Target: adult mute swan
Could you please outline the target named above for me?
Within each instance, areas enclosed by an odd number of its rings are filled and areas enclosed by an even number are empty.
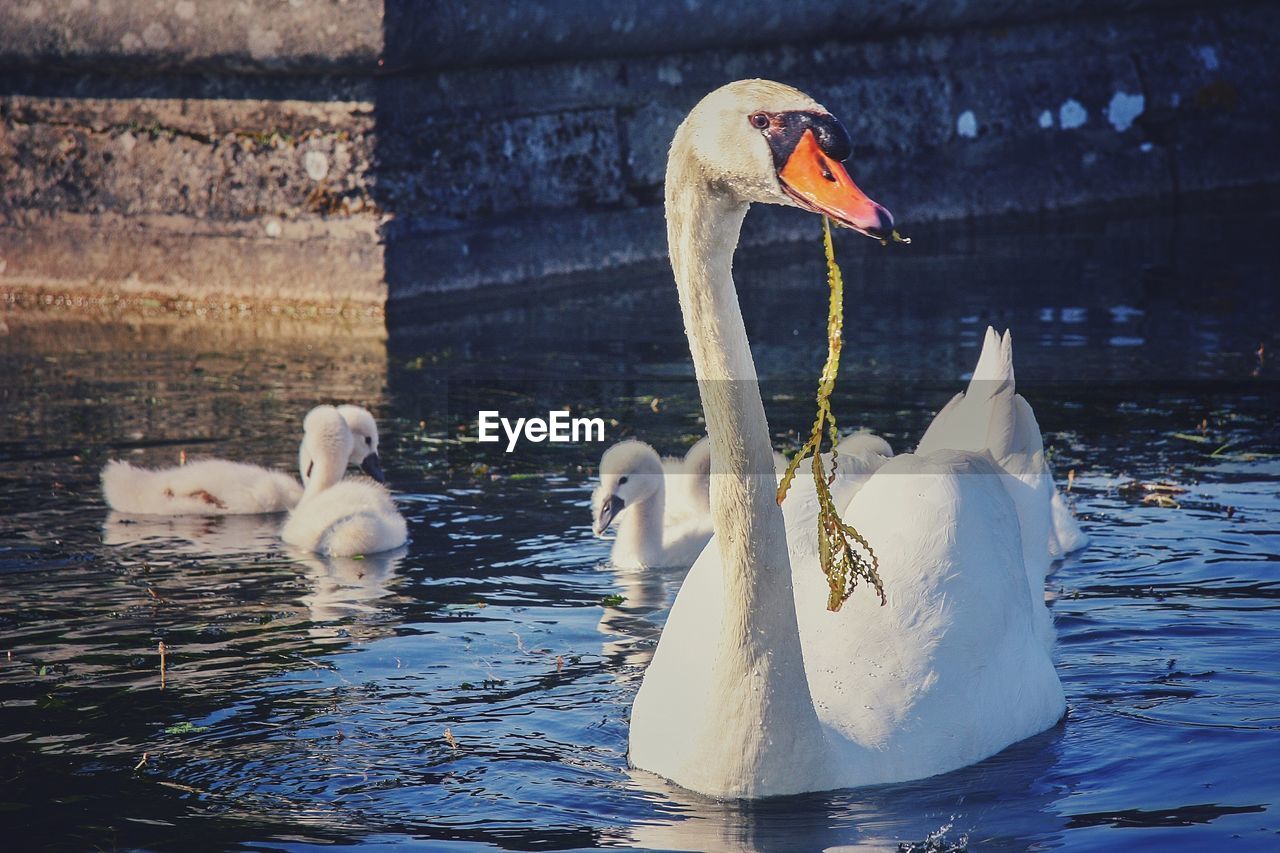
[[[611,562],[618,568],[685,567],[691,565],[711,537],[710,514],[693,512],[674,519],[666,511],[669,490],[694,488],[684,480],[700,476],[697,470],[686,473],[670,473],[654,449],[642,441],[626,440],[612,446],[601,456],[600,481],[593,495],[593,530],[599,537],[616,521],[618,530],[611,552]],[[707,453],[706,477],[710,477],[710,461]],[[696,469],[701,465],[699,453],[694,460]],[[697,502],[695,491],[688,499]]]
[[[260,514],[282,512],[294,507],[303,494],[303,488],[288,474],[261,466],[221,459],[200,459],[184,465],[160,469],[141,468],[120,460],[110,460],[100,473],[104,497],[110,509],[127,514],[168,516]],[[378,455],[378,430],[372,415],[363,407],[343,404],[338,410],[352,433],[353,441],[349,462],[381,482],[384,478]]]
[[[1063,689],[1032,619],[1016,511],[990,455],[955,451],[895,456],[866,479],[842,513],[876,548],[887,604],[860,588],[838,613],[826,612],[827,582],[818,565],[814,484],[799,482],[779,508],[766,417],[730,270],[740,228],[751,202],[788,204],[821,213],[871,236],[888,236],[893,218],[856,188],[841,163],[852,151],[848,133],[824,108],[794,88],[755,79],[730,84],[704,97],[676,131],[669,158],[665,192],[670,255],[717,470],[710,484],[715,537],[694,564],[679,593],[631,711],[630,761],[694,791],[718,797],[761,797],[921,778],[970,764],[1053,725],[1064,713]]]
[[[286,543],[329,557],[346,557],[384,552],[400,547],[407,541],[407,526],[386,488],[368,478],[342,479],[355,442],[354,435],[339,410],[331,406],[319,406],[310,411],[304,421],[304,436],[299,453],[300,469],[304,485],[302,498],[290,513],[281,531],[281,537]]]

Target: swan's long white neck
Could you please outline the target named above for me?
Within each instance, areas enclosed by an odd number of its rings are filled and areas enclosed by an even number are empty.
[[[740,750],[743,779],[766,784],[769,777],[800,765],[820,770],[826,766],[822,735],[806,679],[797,623],[783,516],[777,503],[772,447],[754,365],[732,276],[733,255],[748,204],[720,189],[705,176],[678,133],[669,161],[666,185],[666,209],[670,254],[712,449],[714,463],[711,490],[712,517],[723,570],[724,608],[715,682],[712,686],[725,717],[721,740],[728,750]]]
[[[300,466],[305,484],[302,500],[306,500],[324,491],[339,482],[344,476],[351,445],[350,438],[345,439],[334,426],[305,436],[300,450]]]
[[[614,552],[628,555],[628,561],[645,566],[657,566],[662,564],[663,546],[663,521],[665,506],[665,490],[660,478],[656,491],[645,499],[627,507],[620,520]]]

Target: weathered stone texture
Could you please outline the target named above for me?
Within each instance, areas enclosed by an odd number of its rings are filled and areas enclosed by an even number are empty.
[[[1276,59],[1280,7],[1246,0],[1211,5],[1171,0],[1008,0],[998,3],[749,2],[736,6],[633,0],[602,6],[580,0],[423,4],[400,0],[239,0],[233,3],[96,3],[21,0],[0,6],[0,247],[8,262],[0,286],[78,275],[83,279],[275,294],[348,294],[364,303],[388,298],[403,311],[447,294],[656,258],[663,252],[661,189],[668,144],[678,122],[704,93],[732,79],[762,75],[806,89],[846,122],[854,139],[853,176],[903,222],[1028,212],[1280,181],[1280,164],[1266,143],[1280,131],[1280,64]],[[782,210],[752,215],[743,238],[747,244],[812,236],[812,222]],[[59,240],[58,216],[78,217],[66,233],[89,248],[49,246],[43,272],[40,244]],[[339,241],[334,252],[316,250],[321,240]]]
[[[354,121],[341,131],[309,131],[297,136],[264,130],[208,136],[179,132],[160,124],[141,125],[135,122],[95,127],[64,123],[28,123],[0,115],[0,214],[15,209],[84,213],[116,212],[128,215],[169,214],[230,221],[272,216],[288,218],[328,212],[358,212],[375,207],[369,189],[373,158],[371,137]]]
[[[312,71],[335,67],[374,66],[383,46],[383,0],[134,0],[7,0],[0,8],[0,58],[5,64],[61,67],[178,68],[185,69]]]

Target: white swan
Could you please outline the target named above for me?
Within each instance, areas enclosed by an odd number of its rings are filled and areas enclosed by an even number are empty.
[[[304,435],[299,455],[304,490],[302,498],[290,513],[281,531],[281,538],[291,545],[331,557],[347,557],[378,553],[401,547],[407,540],[407,526],[386,488],[365,477],[342,479],[355,439],[342,414],[333,406],[319,406],[310,411],[304,421]]]
[[[199,459],[183,465],[160,469],[138,467],[124,461],[111,460],[103,468],[101,476],[104,497],[110,509],[127,514],[168,516],[260,514],[282,512],[295,507],[304,490],[294,478],[283,472],[256,465],[220,459]],[[338,408],[353,434],[354,440],[349,461],[380,481],[384,478],[378,454],[378,431],[372,415],[366,409],[352,405],[345,405]]]
[[[690,488],[683,478],[697,476],[696,472],[685,474],[669,474],[655,450],[643,441],[627,440],[614,445],[605,452],[600,462],[600,482],[593,495],[593,530],[599,537],[616,519],[618,530],[611,552],[611,563],[620,568],[691,566],[711,536],[710,516],[692,513],[681,519],[670,519],[666,511],[668,492],[678,488]],[[702,464],[696,456],[695,465]],[[707,476],[710,470],[708,455]]]
[[[663,528],[672,530],[694,517],[701,519],[710,536],[710,506],[709,501],[710,451],[709,439],[704,437],[689,448],[684,456],[662,456],[661,463],[664,475],[664,495]],[[600,516],[602,499],[607,495],[598,483],[592,493],[591,505],[593,521]],[[617,524],[618,516],[613,515],[609,525]],[[639,441],[628,438],[627,442]],[[599,536],[604,531],[596,531]]]
[[[919,778],[973,763],[1056,723],[1065,708],[1060,682],[1031,617],[1016,511],[989,455],[958,452],[896,456],[865,481],[843,513],[876,548],[888,604],[860,588],[839,613],[826,612],[827,583],[818,566],[813,481],[797,483],[781,508],[777,505],[767,423],[731,272],[733,253],[750,202],[791,204],[827,215],[873,236],[888,234],[893,219],[858,190],[840,164],[852,148],[845,129],[819,105],[795,89],[766,81],[742,81],[716,90],[698,104],[676,132],[667,168],[666,205],[670,254],[716,464],[711,490],[715,535],[682,586],[632,709],[629,746],[631,763],[701,793],[721,797],[761,797]]]

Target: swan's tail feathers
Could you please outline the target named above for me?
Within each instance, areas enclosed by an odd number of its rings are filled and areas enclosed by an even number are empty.
[[[1012,391],[1015,386],[1015,381],[1012,356],[1012,335],[1007,329],[1002,338],[993,327],[988,326],[983,347],[968,388],[968,396],[979,399],[991,398],[1006,390]]]
[[[318,552],[333,557],[352,557],[378,553],[400,547],[407,541],[407,524],[401,515],[370,512],[357,512],[336,521],[324,534]]]
[[[1042,435],[1032,407],[1021,395],[1011,393],[1011,388],[993,402],[985,445],[994,458],[1003,462],[1003,467],[1009,468],[1009,461],[1018,460],[1011,472],[1017,475],[1045,475],[1044,453]]]

